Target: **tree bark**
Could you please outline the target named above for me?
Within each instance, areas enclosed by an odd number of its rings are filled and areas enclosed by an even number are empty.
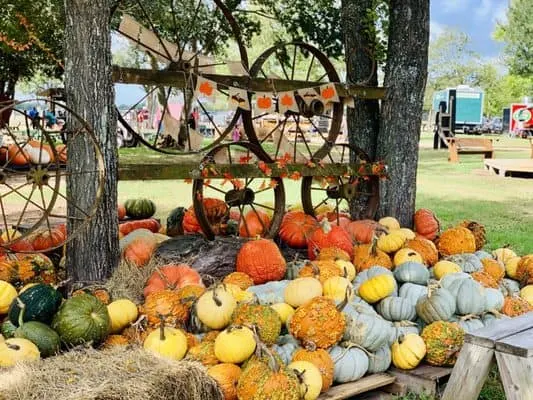
[[[381,197],[379,214],[393,216],[400,220],[401,226],[412,226],[416,195],[416,179],[423,99],[427,75],[429,35],[429,0],[390,0],[390,14],[388,46],[384,85],[387,89],[386,97],[382,104],[380,129],[378,139],[377,159],[384,159],[389,168],[389,179],[381,184]]]
[[[65,0],[66,19],[65,42],[65,84],[67,104],[93,128],[103,155],[106,173],[105,184],[100,204],[93,219],[67,246],[66,270],[71,284],[106,280],[119,263],[117,199],[118,160],[116,130],[116,118],[114,102],[114,91],[111,72],[111,47],[110,20],[111,0]],[[96,174],[77,174],[67,179],[67,192],[70,198],[68,205],[68,217],[78,216],[79,212],[73,204],[85,210],[89,209],[95,200],[97,185]],[[85,136],[79,134],[76,140],[67,140],[68,163],[66,171],[93,171],[97,169],[95,152]],[[80,222],[69,218],[68,227],[69,232],[76,228]]]
[[[341,13],[341,23],[343,31],[348,83],[363,83],[369,86],[378,86],[377,71],[377,65],[372,56],[374,52],[376,40],[376,33],[374,22],[369,19],[367,11],[373,7],[374,0],[342,0]],[[347,108],[347,120],[348,138],[350,145],[360,147],[373,160],[375,159],[379,126],[379,100],[368,100],[355,98],[354,108]],[[364,197],[350,205],[352,218],[357,219],[362,218],[367,201]]]

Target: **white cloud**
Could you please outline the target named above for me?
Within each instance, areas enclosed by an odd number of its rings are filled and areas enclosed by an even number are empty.
[[[468,6],[469,0],[445,0],[438,6],[441,6],[441,9],[446,13],[453,13],[466,9]]]
[[[430,20],[430,40],[434,40],[440,36],[446,28],[447,26],[438,22],[434,20]]]

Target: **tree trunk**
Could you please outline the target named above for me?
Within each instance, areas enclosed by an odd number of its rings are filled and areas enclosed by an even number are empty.
[[[111,74],[110,0],[65,0],[66,18],[65,43],[65,84],[67,104],[93,128],[103,155],[106,173],[105,185],[97,212],[90,222],[67,246],[67,257],[66,261],[67,275],[71,280],[70,284],[105,280],[119,263],[117,200],[118,159],[116,131],[116,117],[114,103],[114,92]],[[68,205],[68,217],[78,216],[78,211],[72,204],[86,210],[92,205],[96,196],[97,183],[96,174],[78,174],[67,179],[67,192],[71,200]],[[93,171],[97,169],[95,153],[85,137],[79,134],[77,140],[68,140],[68,160],[67,171]],[[79,222],[69,219],[68,231],[75,229]]]
[[[343,30],[348,83],[364,83],[373,86],[378,86],[376,62],[371,58],[375,48],[376,38],[376,33],[374,22],[369,19],[367,11],[373,7],[374,0],[342,0],[341,15],[341,23]],[[379,129],[379,102],[375,100],[356,99],[354,103],[355,108],[347,108],[347,120],[348,138],[350,145],[360,147],[373,161],[376,154],[377,140]],[[360,219],[366,207],[366,199],[362,198],[352,204],[350,212],[353,219]]]
[[[424,91],[427,75],[429,35],[429,0],[390,0],[390,14],[388,46],[384,85],[387,89],[386,99],[382,103],[380,130],[379,134],[377,158],[385,160],[389,168],[389,179],[381,184],[380,216],[389,215],[398,218],[402,226],[411,226],[415,209],[417,164]]]

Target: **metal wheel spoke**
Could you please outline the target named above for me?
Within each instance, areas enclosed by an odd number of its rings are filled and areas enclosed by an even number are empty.
[[[289,80],[290,80],[289,76],[286,70],[282,60],[281,60],[278,52],[275,53],[277,60],[278,60],[284,74],[286,79]]]
[[[31,183],[27,182],[26,182],[17,187],[12,189],[9,191],[0,195],[0,198],[4,198],[15,192],[17,192],[25,186],[26,186]]]
[[[158,32],[156,28],[146,10],[142,5],[142,1],[138,0],[137,3],[145,17],[147,19],[152,31],[156,36],[157,37],[160,44],[164,50],[166,54],[169,61],[172,61],[172,57],[164,42]]]
[[[202,110],[207,116],[209,120],[216,130],[220,137],[224,136],[223,135],[219,128],[214,121],[212,117],[201,102],[200,101],[199,99],[196,99]]]
[[[43,186],[39,186],[40,195],[43,207],[45,209],[47,208],[43,190]],[[51,228],[50,223],[48,216],[48,215],[45,211],[44,215],[46,219],[46,223],[50,236],[52,236]]]
[[[256,195],[260,193],[264,192],[268,190],[269,190],[273,189],[271,187],[267,187],[263,189],[259,189],[258,191],[254,191],[254,192]]]
[[[328,72],[326,71],[317,81],[317,82],[321,82],[322,80],[323,79],[328,76]]]
[[[323,204],[327,204],[329,198],[327,197],[323,199],[319,204],[314,207],[313,206],[313,211],[317,211],[315,210],[319,208],[317,207],[319,207]]]
[[[246,219],[244,215],[244,207],[241,205],[239,205],[240,216],[240,220],[241,220],[241,218],[243,223],[248,237],[250,237],[250,233]],[[239,222],[239,228],[240,226],[240,221]]]
[[[312,58],[310,64],[307,71],[305,81],[309,81],[310,75],[315,58],[315,56],[313,53]]]
[[[182,52],[180,44],[180,40],[177,20],[176,17],[176,11],[174,7],[174,0],[170,0],[170,3],[174,32],[176,44],[176,49],[178,53],[174,55],[174,58],[177,54],[178,55],[180,60],[182,59]]]
[[[311,190],[322,191],[327,191],[330,189],[325,188],[315,187],[311,187]]]
[[[269,114],[265,112],[266,113],[263,113],[259,115],[252,117],[252,120],[255,120],[267,115]]]
[[[125,113],[121,113],[121,116],[124,117],[130,112],[134,109],[151,94],[157,89],[157,86],[153,86],[140,100],[128,109]]]
[[[256,178],[245,178],[247,179],[247,183],[245,184],[245,188],[248,188],[249,186]]]
[[[267,229],[268,229],[265,225],[263,220],[256,209],[255,210],[254,204],[253,202],[250,206],[257,217],[261,225],[263,230],[262,233],[265,234],[266,234]]]
[[[274,154],[274,159],[277,159],[279,154],[279,151],[281,146],[281,142],[285,132],[287,118],[286,116],[283,122],[283,126],[281,132],[280,137],[277,144],[276,149],[275,156]]]
[[[0,206],[2,213],[3,220],[5,229],[6,234],[7,232],[8,240],[10,240],[9,233],[9,229],[7,221],[6,214],[2,198],[0,196]]]
[[[17,191],[16,193],[22,198],[33,205],[40,210],[44,212],[46,212],[46,210],[42,208],[41,207],[41,206],[33,201],[28,197]],[[5,184],[8,188],[13,189],[9,184],[5,183]],[[1,197],[0,200],[1,202]],[[32,192],[33,194],[33,191]]]
[[[69,204],[73,206],[80,212],[86,216],[86,217],[90,217],[90,215],[74,203],[68,196],[69,195],[64,195],[59,191],[55,190],[54,188],[49,185],[47,185],[50,189],[65,200]]]
[[[275,211],[275,208],[262,204],[261,203],[253,202],[252,205],[256,205],[256,206],[260,207],[273,211]],[[258,193],[257,191],[256,193]]]
[[[210,184],[204,183],[203,185],[223,194],[227,194],[227,192],[223,190],[213,186]]]
[[[27,200],[18,218],[16,226],[18,226],[21,224],[22,220],[23,217],[25,213],[29,203]],[[32,189],[30,193],[29,198],[31,198],[35,190],[36,186],[34,185],[32,185]]]
[[[271,135],[272,137],[273,132],[277,129],[278,129],[280,125],[281,125],[286,121],[288,117],[286,116],[284,120],[279,122],[260,142],[262,145]]]
[[[53,213],[50,213],[49,216],[55,218],[63,218],[68,220],[69,219],[79,221],[84,221],[87,219],[74,216],[61,215]]]
[[[296,45],[294,45],[293,60],[292,68],[291,73],[291,80],[294,80],[295,69],[296,65],[296,57],[298,46]]]

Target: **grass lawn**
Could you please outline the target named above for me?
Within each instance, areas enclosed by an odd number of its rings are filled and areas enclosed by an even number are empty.
[[[435,151],[430,148],[432,137],[428,134],[423,134],[420,144],[420,157],[417,184],[417,207],[431,208],[436,212],[444,227],[451,226],[464,219],[472,219],[485,224],[488,234],[488,248],[492,249],[508,244],[520,254],[533,253],[533,179],[503,178],[488,175],[483,169],[482,155],[461,155],[459,164],[448,163],[446,150]],[[171,209],[178,206],[189,206],[192,202],[192,185],[177,180],[167,181],[119,181],[119,202],[134,197],[147,197],[153,199],[158,207],[157,216],[164,220]],[[495,138],[495,158],[528,158],[530,154],[529,142],[521,139]],[[286,204],[300,203],[300,181],[285,180]],[[121,154],[131,159],[139,152],[147,154],[145,149],[122,149]],[[160,158],[155,153],[153,158]]]

